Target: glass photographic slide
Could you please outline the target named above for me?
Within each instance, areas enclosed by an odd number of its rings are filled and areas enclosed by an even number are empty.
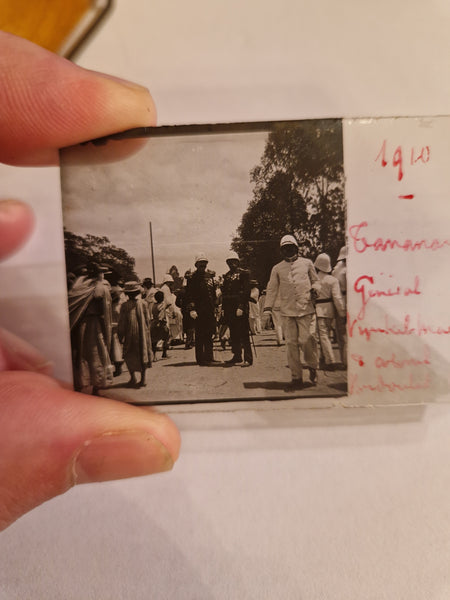
[[[61,152],[63,214],[74,387],[77,391],[120,399],[141,405],[302,400],[309,406],[328,404],[347,395],[346,268],[347,255],[342,120],[336,119],[281,122],[182,126],[136,129]]]

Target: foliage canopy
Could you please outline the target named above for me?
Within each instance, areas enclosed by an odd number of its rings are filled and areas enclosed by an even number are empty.
[[[98,236],[87,234],[83,236],[64,230],[64,237],[66,261],[66,268],[68,273],[76,271],[81,265],[88,265],[93,262],[108,266],[112,272],[112,279],[116,278],[123,281],[138,280],[138,277],[134,270],[135,264],[135,259],[130,256],[126,251],[113,245],[106,236]]]
[[[251,169],[250,178],[254,185],[252,198],[232,241],[232,247],[240,256],[242,261],[264,287],[267,283],[272,266],[280,260],[279,247],[279,238],[288,233],[296,236],[303,256],[313,259],[322,252],[329,254],[334,264],[341,246],[345,245],[345,214],[342,133],[341,120],[312,120],[295,123],[278,123],[269,134],[260,164]]]

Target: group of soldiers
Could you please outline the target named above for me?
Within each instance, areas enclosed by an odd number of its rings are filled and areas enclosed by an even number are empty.
[[[289,387],[295,390],[303,388],[303,367],[307,366],[311,385],[316,385],[319,366],[327,371],[346,367],[346,247],[341,248],[333,274],[329,255],[320,253],[314,262],[300,256],[298,242],[293,235],[284,235],[280,242],[281,261],[273,267],[264,298],[263,311],[271,315],[279,346],[285,340],[287,351],[287,358],[292,377]],[[215,307],[219,296],[221,309],[221,324],[229,328],[232,357],[224,364],[250,367],[253,363],[253,355],[250,337],[251,331],[250,316],[252,304],[259,302],[252,293],[252,284],[258,283],[251,280],[249,272],[241,267],[239,257],[235,252],[231,252],[226,260],[229,271],[223,276],[217,295],[214,271],[207,270],[208,260],[206,254],[199,254],[195,260],[195,270],[187,279],[183,305],[185,314],[194,321],[196,360],[200,366],[213,366],[219,362],[213,358],[213,340],[217,330]],[[332,332],[337,342],[339,350],[339,360],[336,360],[331,340]]]
[[[184,314],[193,321],[195,336],[195,355],[197,364],[201,366],[212,366],[221,361],[214,360],[213,349],[213,341],[217,331],[217,306],[220,305],[219,326],[224,334],[224,328],[229,328],[229,337],[231,345],[232,357],[226,364],[241,364],[244,368],[253,365],[253,356],[250,339],[249,316],[249,303],[251,299],[251,283],[249,271],[240,267],[240,261],[238,255],[234,252],[230,252],[226,259],[228,270],[223,276],[218,286],[215,280],[215,273],[207,269],[208,259],[204,253],[198,254],[195,258],[195,270],[187,279],[183,305]]]
[[[303,369],[308,368],[310,384],[316,385],[318,367],[330,370],[346,365],[345,319],[346,269],[346,249],[342,248],[332,275],[329,255],[320,254],[314,262],[301,256],[298,243],[293,235],[284,235],[280,242],[281,261],[273,267],[266,290],[258,302],[259,291],[248,270],[242,267],[238,254],[232,250],[226,257],[228,271],[218,280],[214,271],[208,269],[209,260],[206,254],[200,252],[194,259],[194,270],[185,272],[182,288],[175,289],[172,276],[167,274],[158,290],[150,278],[112,286],[105,278],[108,267],[93,264],[71,279],[69,287],[69,307],[75,388],[95,394],[101,388],[110,386],[115,375],[120,375],[124,361],[130,374],[129,387],[142,387],[146,385],[145,375],[160,348],[165,359],[170,344],[184,343],[186,350],[194,346],[196,363],[203,367],[219,365],[251,367],[254,360],[250,333],[260,330],[258,312],[260,307],[273,323],[278,344],[286,343],[288,365],[292,376],[289,388],[296,390],[303,388]],[[215,360],[213,349],[214,339],[219,339],[224,348],[227,342],[231,345],[231,358],[224,362]],[[340,360],[336,361],[330,338],[331,331],[339,343]]]

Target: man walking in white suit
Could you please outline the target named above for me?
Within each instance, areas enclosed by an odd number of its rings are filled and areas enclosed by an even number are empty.
[[[311,293],[316,293],[320,288],[316,271],[312,262],[308,259],[299,256],[299,249],[297,240],[291,235],[284,235],[280,242],[280,251],[284,259],[273,267],[267,289],[264,311],[271,310],[278,295],[280,302],[280,310],[286,343],[288,364],[291,371],[292,380],[287,389],[292,391],[302,389],[303,385],[303,377],[300,351],[303,351],[305,363],[309,369],[311,383],[315,384],[317,380],[317,348],[315,343],[306,344],[307,340],[311,341],[310,329],[314,313],[314,308],[311,297]]]

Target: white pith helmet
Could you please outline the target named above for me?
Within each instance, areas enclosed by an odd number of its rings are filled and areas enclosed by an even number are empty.
[[[174,280],[173,277],[168,273],[164,274],[163,283],[167,283],[172,282],[173,284]]]
[[[282,237],[280,241],[280,247],[282,247],[286,245],[295,245],[298,249],[298,243],[294,236],[292,235],[286,235]]]
[[[209,262],[207,257],[205,253],[201,252],[196,255],[194,264],[197,265],[198,262]]]
[[[314,263],[314,265],[316,269],[326,273],[330,273],[331,271],[331,264],[330,257],[325,253],[323,253],[318,255]]]
[[[347,246],[343,246],[340,250],[337,260],[337,261],[346,260],[347,258],[348,251],[347,250]]]
[[[227,256],[226,259],[227,264],[229,262],[227,261],[234,260],[240,261],[238,254],[234,251],[230,251]]]

